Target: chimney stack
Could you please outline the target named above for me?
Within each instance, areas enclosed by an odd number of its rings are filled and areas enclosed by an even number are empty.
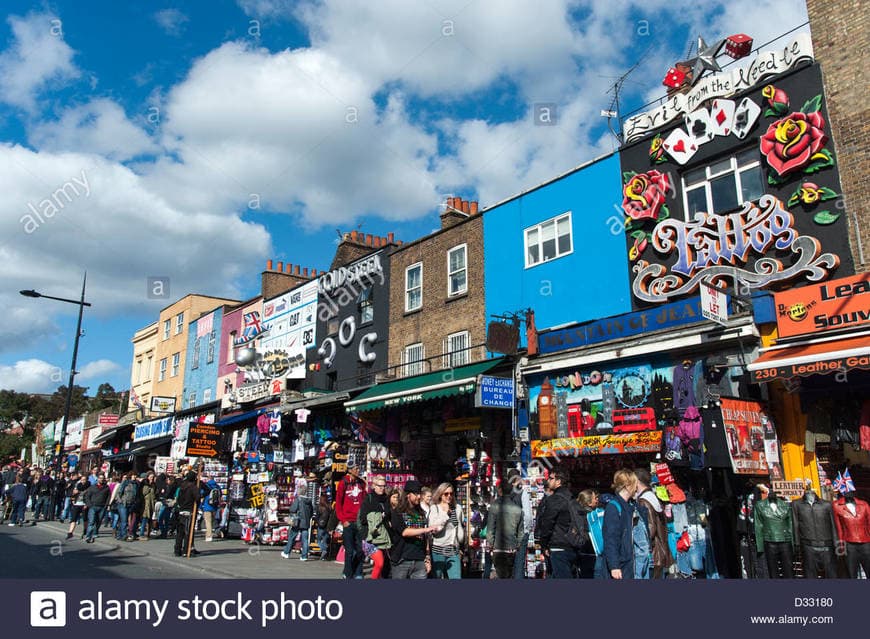
[[[266,270],[268,271],[272,271],[273,269],[273,260],[269,259],[271,260],[267,260]]]
[[[304,267],[303,270],[303,275],[304,277],[308,277],[308,267]]]
[[[295,270],[294,275],[299,276],[301,275],[301,269],[300,265],[295,265]]]
[[[473,216],[478,214],[478,202],[476,201],[471,201],[470,204],[470,215]]]
[[[387,238],[388,243],[392,244],[394,241],[394,234],[395,233],[392,232],[388,233]]]
[[[280,260],[277,264],[277,270],[282,272],[284,263],[281,261]]]

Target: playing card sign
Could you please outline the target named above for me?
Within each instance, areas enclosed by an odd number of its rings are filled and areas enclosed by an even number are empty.
[[[710,124],[715,135],[723,137],[730,135],[733,130],[733,122],[736,108],[736,104],[733,100],[723,99],[715,99],[712,104],[710,114]]]
[[[699,145],[685,130],[678,128],[672,131],[661,145],[674,161],[682,165],[687,163],[697,152]]]
[[[753,101],[749,97],[744,97],[739,103],[734,112],[733,125],[733,132],[736,137],[742,140],[751,132],[761,113],[761,108]]]

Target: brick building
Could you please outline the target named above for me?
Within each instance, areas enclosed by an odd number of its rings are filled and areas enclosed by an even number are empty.
[[[870,108],[866,99],[867,89],[866,70],[870,45],[870,20],[864,0],[842,0],[835,2],[820,0],[806,0],[816,61],[821,64],[830,122],[840,173],[845,205],[844,209],[849,218],[849,235],[856,271],[863,272],[870,270],[866,251],[870,250],[870,195],[865,186],[866,176],[870,171]]]
[[[398,248],[391,256],[391,270],[393,274],[390,290],[390,306],[389,375],[401,377],[456,367],[484,359],[486,354],[484,347],[486,328],[484,281],[483,222],[478,212],[478,203],[450,197],[441,218],[441,229],[427,236]]]

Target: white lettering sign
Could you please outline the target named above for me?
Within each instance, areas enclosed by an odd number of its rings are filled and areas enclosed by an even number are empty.
[[[746,67],[720,73],[703,78],[687,93],[676,93],[657,108],[628,118],[623,125],[624,142],[629,143],[641,137],[650,131],[662,126],[683,114],[692,112],[702,103],[712,98],[729,96],[757,85],[767,78],[784,72],[802,62],[814,60],[811,36],[805,32],[796,36],[794,40],[780,49],[760,52],[756,58]]]

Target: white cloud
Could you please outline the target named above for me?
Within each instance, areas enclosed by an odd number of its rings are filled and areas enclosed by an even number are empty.
[[[438,203],[437,188],[428,164],[438,151],[436,138],[409,124],[401,93],[393,92],[385,109],[379,112],[372,97],[378,88],[328,54],[310,49],[274,53],[229,42],[196,63],[184,81],[169,91],[164,108],[163,145],[174,153],[174,159],[163,158],[152,167],[141,167],[148,187],[163,194],[174,205],[184,209],[221,210],[244,208],[255,195],[263,208],[299,213],[306,227],[349,222],[358,215],[375,211],[388,218],[410,218],[433,210]]]
[[[77,77],[81,74],[73,61],[74,52],[64,40],[61,21],[55,16],[42,13],[32,13],[25,17],[10,16],[7,21],[13,31],[12,45],[0,55],[0,101],[27,110],[33,110],[38,94],[44,89],[63,85],[67,81]]]
[[[292,16],[295,2],[292,0],[237,0],[237,4],[243,11],[247,15],[253,18],[284,18],[288,19]]]
[[[105,376],[116,371],[121,370],[122,366],[108,359],[101,359],[89,363],[81,367],[76,377],[77,381],[95,380],[102,381]]]
[[[37,359],[19,360],[11,365],[0,365],[0,389],[9,390],[26,393],[50,393],[56,390],[58,386],[64,384],[63,376],[64,372],[57,367],[45,361]]]
[[[189,19],[183,12],[175,8],[169,8],[159,11],[154,14],[154,19],[163,31],[169,35],[175,37],[179,37],[183,32]]]
[[[232,212],[175,207],[145,185],[144,180],[128,168],[92,154],[35,152],[16,145],[0,145],[0,190],[5,193],[0,203],[0,259],[4,265],[4,289],[11,291],[33,288],[42,292],[80,290],[82,271],[88,270],[88,299],[94,304],[87,314],[106,318],[122,312],[155,312],[168,302],[147,298],[146,277],[169,276],[174,298],[193,292],[238,298],[243,278],[262,269],[262,257],[271,253],[270,237],[262,226],[244,222]],[[32,301],[14,294],[0,294],[0,300],[6,313],[18,313],[25,319],[39,312],[51,314],[63,312],[44,305],[35,311]],[[14,328],[4,322],[0,342],[0,349],[7,350],[21,345],[9,339],[27,333],[27,323]],[[87,182],[88,190],[79,187],[78,195],[67,187],[68,200],[59,189],[73,181]],[[48,210],[45,201],[62,204],[51,216],[34,214],[29,204],[40,214]],[[30,233],[24,226],[30,215]],[[51,326],[43,319],[42,328]]]
[[[132,123],[118,104],[105,98],[93,100],[83,105],[66,109],[57,120],[41,122],[33,126],[29,132],[30,143],[41,150],[54,151],[72,151],[97,154],[113,160],[124,161],[145,153],[155,153],[160,149],[143,130]]]

